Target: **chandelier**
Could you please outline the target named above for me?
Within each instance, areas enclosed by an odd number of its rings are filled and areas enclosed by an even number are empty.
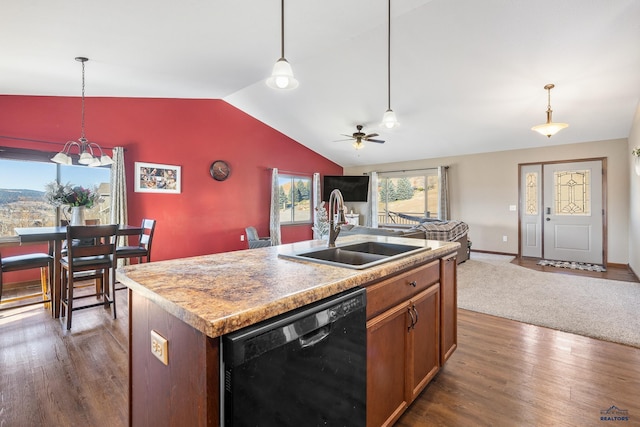
[[[538,132],[543,135],[547,136],[549,138],[554,135],[561,130],[568,127],[569,125],[565,123],[556,123],[552,122],[552,112],[550,102],[550,91],[556,86],[553,84],[548,84],[544,86],[544,89],[548,91],[548,107],[546,112],[547,118],[546,123],[532,127],[531,129]]]
[[[96,143],[88,141],[85,136],[85,63],[89,59],[85,57],[76,57],[75,60],[82,63],[82,87],[81,110],[81,137],[76,141],[68,141],[64,146],[61,152],[57,153],[51,160],[56,163],[67,165],[72,165],[73,161],[70,154],[72,148],[77,147],[79,156],[78,163],[84,165],[92,167],[109,165],[114,163],[112,159],[104,153],[101,147]]]

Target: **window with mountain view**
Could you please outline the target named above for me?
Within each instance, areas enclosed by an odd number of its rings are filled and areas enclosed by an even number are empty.
[[[0,237],[14,235],[14,227],[39,227],[59,225],[59,219],[69,219],[69,214],[65,206],[57,209],[44,201],[45,185],[50,182],[57,180],[63,184],[70,183],[74,185],[92,188],[97,188],[102,198],[101,202],[86,212],[85,219],[98,219],[100,223],[108,223],[110,219],[109,207],[110,203],[110,169],[106,167],[95,167],[60,165],[49,162],[0,158]]]

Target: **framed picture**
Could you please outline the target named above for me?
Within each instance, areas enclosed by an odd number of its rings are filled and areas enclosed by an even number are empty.
[[[177,194],[181,193],[181,167],[172,165],[158,164],[135,162],[135,192],[147,192]]]

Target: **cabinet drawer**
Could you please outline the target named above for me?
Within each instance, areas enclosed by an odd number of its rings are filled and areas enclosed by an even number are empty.
[[[372,317],[409,298],[439,281],[439,260],[436,260],[407,272],[366,287],[367,293],[367,320]]]

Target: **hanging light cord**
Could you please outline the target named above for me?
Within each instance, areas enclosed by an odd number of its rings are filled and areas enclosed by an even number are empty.
[[[281,59],[285,59],[285,54],[284,35],[284,0],[281,0]]]
[[[391,105],[390,99],[391,93],[391,79],[390,75],[391,69],[391,63],[390,56],[391,50],[390,46],[391,38],[390,34],[391,28],[391,0],[388,0],[388,109],[391,109],[390,105]]]
[[[85,62],[89,59],[84,57],[76,57],[75,60],[81,62],[82,67],[82,71],[81,104],[81,133],[80,142],[86,142],[85,133]]]

